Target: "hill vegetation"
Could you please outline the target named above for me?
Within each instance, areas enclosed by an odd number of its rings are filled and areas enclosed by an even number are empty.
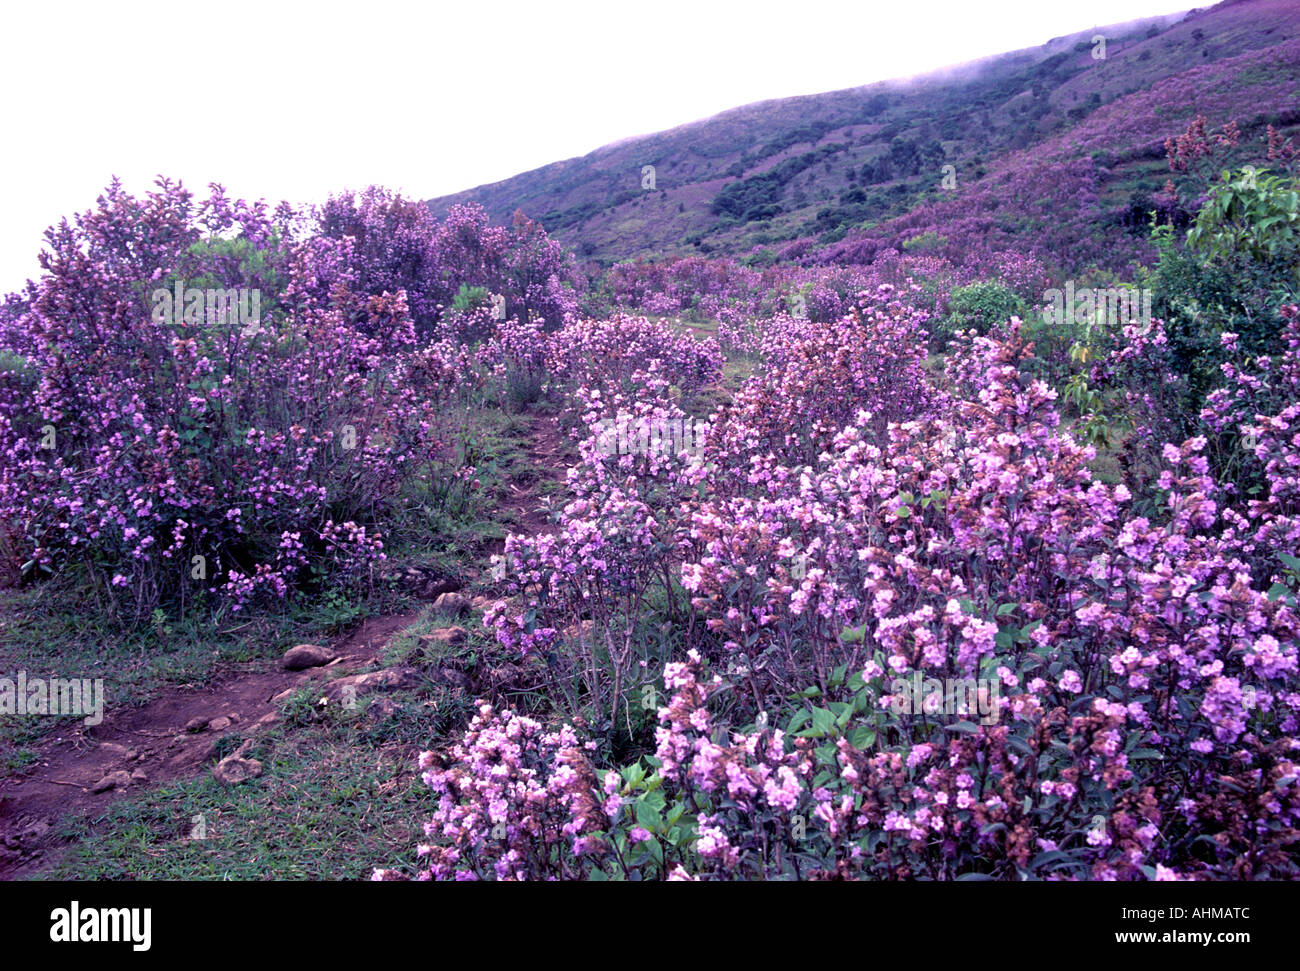
[[[1145,243],[1146,212],[1165,181],[1163,138],[1202,113],[1215,125],[1234,119],[1250,135],[1271,124],[1290,136],[1300,124],[1300,32],[1293,5],[1281,0],[1246,0],[1178,16],[1153,18],[1054,39],[1045,44],[917,79],[751,105],[659,134],[628,140],[497,183],[429,201],[437,214],[466,201],[481,204],[494,220],[505,222],[519,208],[587,260],[604,267],[626,259],[716,254],[756,261],[866,262],[923,234],[926,223],[958,221],[1004,247],[1033,245],[1052,263],[1072,271],[1095,260],[1117,269],[1135,255],[1152,255]],[[1135,236],[1117,249],[1102,235],[1118,224]],[[642,189],[642,169],[654,165],[654,189]]]

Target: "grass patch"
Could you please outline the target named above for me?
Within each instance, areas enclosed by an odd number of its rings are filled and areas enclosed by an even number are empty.
[[[138,707],[156,697],[169,684],[206,685],[219,669],[254,667],[275,659],[296,642],[326,639],[387,608],[382,593],[369,602],[354,601],[340,594],[298,597],[278,608],[223,619],[197,615],[176,619],[155,615],[154,622],[132,629],[116,623],[85,602],[73,577],[60,577],[34,587],[0,592],[0,674],[11,677],[23,669],[30,677],[103,678],[106,704],[116,708]],[[81,720],[76,717],[0,718],[0,748],[19,748]]]
[[[417,746],[393,743],[375,746],[373,727],[363,710],[350,726],[338,721],[270,735],[249,756],[263,761],[264,775],[230,789],[207,776],[169,785],[116,803],[100,816],[68,822],[61,835],[73,842],[45,878],[73,880],[153,880],[366,879],[375,865],[412,870],[415,863],[413,848],[423,837],[420,824],[432,813],[436,798],[420,781],[414,761]],[[397,735],[421,736],[422,709],[414,704],[397,717],[410,730]]]

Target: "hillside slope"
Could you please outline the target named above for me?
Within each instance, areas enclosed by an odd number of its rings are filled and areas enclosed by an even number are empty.
[[[1055,226],[1040,243],[1047,256],[1114,258],[1132,248],[1080,244],[1078,223],[1120,225],[1164,179],[1159,145],[1199,112],[1216,124],[1236,116],[1248,136],[1269,121],[1289,133],[1300,119],[1300,5],[1288,0],[1231,0],[1207,10],[1157,17],[1092,30],[915,79],[749,105],[659,134],[631,139],[492,184],[429,201],[438,214],[455,204],[477,202],[502,223],[519,208],[584,257],[602,264],[630,258],[709,253],[741,254],[799,240],[784,256],[866,260],[878,249],[906,241],[909,230],[975,205],[988,216],[979,225],[1001,235],[1035,234],[1059,219],[1058,207],[1027,183],[1048,176],[1048,196],[1073,200],[1071,226]],[[1105,58],[1094,57],[1093,35],[1106,36]],[[654,189],[643,189],[643,166],[654,165]],[[1243,104],[1257,107],[1250,118],[1238,117]]]

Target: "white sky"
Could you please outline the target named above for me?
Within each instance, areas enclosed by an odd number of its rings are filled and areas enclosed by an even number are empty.
[[[204,195],[208,182],[219,181],[236,197],[315,202],[336,191],[379,184],[427,199],[501,179],[630,136],[658,131],[758,100],[846,88],[1044,43],[1050,38],[1105,24],[1189,9],[1189,0],[983,0],[718,2],[672,0],[364,2],[66,3],[31,0],[2,6],[0,70],[0,293],[37,274],[43,230],[61,217],[88,209],[114,174],[138,194],[164,173]]]

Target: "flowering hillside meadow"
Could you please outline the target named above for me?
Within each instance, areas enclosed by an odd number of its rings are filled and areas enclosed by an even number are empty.
[[[474,202],[445,211],[374,186],[301,208],[234,199],[218,184],[201,193],[164,178],[140,195],[113,181],[90,208],[50,228],[38,278],[0,304],[0,800],[0,875],[13,877],[657,881],[788,880],[1214,881],[1300,879],[1300,161],[1294,129],[1212,96],[1217,69],[1199,68],[1142,94],[1151,112],[1121,118],[1153,146],[1163,184],[1132,229],[1094,226],[1107,110],[1004,163],[971,191],[817,242],[762,260],[694,254],[593,265],[520,210],[502,225]],[[1210,113],[1171,118],[1158,107],[1183,93]],[[1241,56],[1275,83],[1267,54]]]

